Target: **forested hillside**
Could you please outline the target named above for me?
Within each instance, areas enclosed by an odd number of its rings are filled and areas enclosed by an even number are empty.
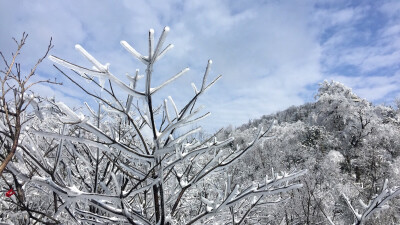
[[[380,193],[385,180],[388,179],[388,186],[392,187],[400,184],[399,174],[400,170],[400,142],[399,111],[390,107],[380,105],[376,106],[364,99],[359,98],[351,89],[338,82],[324,82],[320,86],[315,102],[309,103],[299,106],[293,106],[283,111],[254,120],[235,129],[231,127],[225,128],[219,135],[226,137],[234,136],[235,140],[232,146],[239,146],[248,144],[259,126],[267,127],[272,120],[276,121],[272,132],[272,136],[262,141],[252,153],[248,155],[232,168],[234,172],[234,183],[244,183],[259,179],[272,170],[279,171],[288,171],[296,169],[309,169],[308,175],[302,177],[303,188],[295,191],[286,203],[270,206],[266,209],[252,212],[260,218],[260,214],[265,214],[265,224],[330,224],[329,219],[336,224],[352,224],[354,216],[346,201],[345,195],[360,214],[364,210],[361,201],[367,203]],[[372,215],[368,219],[366,224],[400,224],[399,199],[394,199],[389,203],[390,207]]]

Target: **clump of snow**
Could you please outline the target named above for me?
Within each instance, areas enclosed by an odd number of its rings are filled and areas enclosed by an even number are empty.
[[[334,163],[338,164],[344,161],[344,156],[339,152],[335,150],[332,150],[328,153],[327,158],[328,160]]]

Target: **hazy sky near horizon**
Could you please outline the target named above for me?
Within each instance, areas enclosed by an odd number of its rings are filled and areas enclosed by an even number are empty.
[[[159,84],[186,67],[192,68],[187,75],[155,97],[162,99],[169,95],[175,99],[179,108],[192,94],[191,81],[201,87],[201,78],[209,58],[213,60],[210,79],[222,73],[223,77],[200,101],[213,113],[211,117],[201,123],[211,131],[230,124],[236,126],[263,115],[314,100],[320,82],[324,80],[336,80],[352,88],[356,94],[376,103],[391,103],[395,97],[400,96],[400,1],[366,1],[329,0],[279,1],[275,0],[243,1],[214,0],[118,1],[53,1],[49,0],[35,1],[12,1],[0,0],[0,51],[9,56],[16,48],[11,38],[19,38],[24,31],[30,35],[20,58],[24,69],[28,69],[44,52],[51,36],[54,44],[51,54],[80,65],[89,65],[75,49],[75,44],[80,44],[102,63],[110,62],[110,71],[125,81],[125,73],[133,74],[136,68],[144,71],[144,66],[121,47],[120,40],[125,40],[146,56],[148,29],[154,28],[156,41],[165,25],[171,28],[165,44],[172,43],[176,46],[155,66],[154,83]],[[85,101],[92,101],[54,69],[48,59],[38,69],[38,76],[46,78],[56,77],[64,86],[39,86],[34,90],[44,95],[51,96],[70,105],[79,106]]]

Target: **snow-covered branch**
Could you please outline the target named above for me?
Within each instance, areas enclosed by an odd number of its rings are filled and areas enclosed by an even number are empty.
[[[342,195],[346,202],[349,208],[353,214],[355,219],[354,224],[355,225],[360,225],[364,224],[369,217],[370,216],[375,212],[379,211],[387,207],[386,203],[393,198],[400,194],[400,188],[396,187],[390,188],[387,187],[388,180],[386,179],[384,182],[382,189],[381,187],[381,192],[376,196],[367,204],[365,204],[361,199],[359,203],[363,206],[363,210],[361,214],[354,208],[349,199],[345,194],[342,194]]]

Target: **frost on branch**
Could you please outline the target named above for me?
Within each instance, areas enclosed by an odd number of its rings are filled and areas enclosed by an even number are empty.
[[[191,84],[194,91],[192,98],[185,104],[176,104],[172,96],[162,96],[160,105],[156,105],[154,97],[157,92],[188,72],[190,68],[185,68],[170,78],[165,78],[160,85],[152,87],[153,76],[156,72],[154,66],[174,45],[163,46],[170,28],[165,27],[157,43],[154,42],[154,31],[150,30],[148,40],[149,46],[147,54],[141,54],[132,45],[123,40],[120,44],[144,66],[145,76],[139,75],[139,69],[134,70],[135,76],[118,77],[111,72],[110,64],[99,61],[81,45],[75,45],[76,50],[93,65],[90,69],[55,56],[48,56],[57,70],[95,101],[84,103],[88,111],[87,116],[63,103],[52,100],[39,102],[31,98],[35,119],[29,120],[29,128],[22,131],[18,146],[17,157],[7,167],[4,181],[11,186],[13,182],[20,185],[20,192],[16,194],[19,198],[6,200],[10,211],[25,211],[28,217],[22,213],[15,217],[6,217],[16,223],[36,222],[47,223],[102,224],[174,224],[213,223],[232,220],[235,225],[244,222],[248,214],[259,208],[282,201],[285,192],[302,187],[297,180],[307,171],[273,174],[263,182],[251,184],[232,184],[232,175],[229,167],[253,150],[270,131],[272,124],[265,131],[260,127],[251,142],[237,147],[231,146],[235,138],[218,139],[216,134],[206,139],[197,140],[192,138],[202,130],[197,123],[211,114],[202,110],[203,106],[196,106],[197,100],[222,77],[210,78],[212,61],[208,60],[201,84]],[[144,83],[142,88],[139,79],[143,77]],[[210,188],[206,190],[202,189],[206,184]],[[7,129],[1,122],[1,129]],[[35,210],[28,206],[34,204]],[[239,208],[246,209],[244,213]]]
[[[400,189],[399,187],[389,188],[387,186],[388,181],[387,178],[384,182],[381,192],[366,204],[361,200],[360,199],[360,203],[363,208],[362,212],[360,213],[354,207],[351,203],[348,197],[344,194],[343,193],[343,197],[354,216],[354,225],[363,225],[372,214],[388,207],[386,204],[388,201],[400,194]]]

